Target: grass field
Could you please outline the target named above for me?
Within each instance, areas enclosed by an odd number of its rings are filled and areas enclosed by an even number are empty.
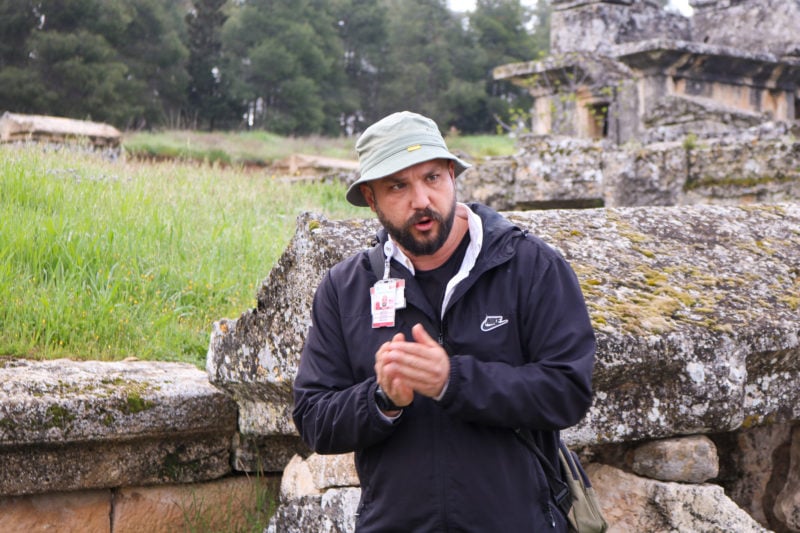
[[[299,138],[279,136],[261,131],[230,133],[212,133],[192,131],[167,131],[163,132],[133,132],[126,135],[124,145],[128,155],[144,159],[177,159],[185,161],[201,161],[231,165],[267,166],[293,153],[304,153],[342,159],[355,159],[354,138],[329,138],[316,136]],[[506,136],[489,135],[469,136],[447,136],[447,144],[451,150],[465,153],[476,159],[512,154],[514,150],[514,140]]]
[[[65,151],[47,154],[36,148],[21,149],[4,147],[0,153],[0,355],[45,358],[65,357],[110,360],[134,356],[143,359],[188,361],[203,366],[212,321],[224,317],[236,317],[255,303],[256,287],[267,274],[293,234],[297,214],[306,209],[337,218],[367,215],[343,202],[344,186],[289,184],[257,174],[197,164],[171,164],[113,163]]]
[[[245,144],[236,135],[186,134],[179,140],[168,133],[161,142],[150,139],[162,162],[151,163],[134,160],[112,162],[74,151],[0,145],[0,356],[113,360],[135,357],[140,359],[189,362],[204,366],[212,322],[221,318],[234,318],[255,305],[256,290],[293,235],[297,215],[303,211],[321,212],[330,218],[369,217],[369,210],[351,207],[344,199],[344,185],[288,183],[262,170],[247,170],[235,164],[256,153],[267,159],[279,159],[294,151],[341,157],[341,150],[353,140],[298,139],[265,138]],[[463,137],[455,139],[480,157],[508,152],[509,141]],[[163,162],[166,145],[186,143],[195,146],[194,156]],[[229,164],[208,164],[217,149],[227,154]]]

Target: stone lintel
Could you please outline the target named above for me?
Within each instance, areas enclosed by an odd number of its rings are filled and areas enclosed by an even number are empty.
[[[0,363],[0,449],[13,447],[43,445],[55,443],[81,443],[125,441],[164,437],[170,438],[183,434],[231,434],[236,431],[237,405],[227,394],[209,383],[206,373],[189,364],[139,361],[120,362],[76,361],[63,359],[52,361],[6,360]]]
[[[176,438],[163,437],[155,439],[121,442],[99,441],[61,445],[4,447],[0,449],[0,496],[6,496],[129,486],[197,482],[220,478],[231,472],[231,457],[232,435],[186,435]]]

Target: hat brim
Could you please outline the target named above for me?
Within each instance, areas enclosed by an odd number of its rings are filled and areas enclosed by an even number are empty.
[[[446,150],[438,146],[422,145],[419,149],[412,151],[404,150],[393,155],[373,166],[365,173],[360,175],[358,179],[347,189],[346,198],[351,204],[361,207],[368,207],[369,205],[361,192],[360,184],[386,177],[419,163],[436,159],[445,159],[454,161],[456,177],[472,165],[462,160]]]

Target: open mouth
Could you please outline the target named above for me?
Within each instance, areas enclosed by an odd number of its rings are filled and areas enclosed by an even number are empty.
[[[407,227],[412,227],[421,232],[427,232],[433,229],[435,224],[439,219],[434,212],[428,209],[415,214],[409,222]]]
[[[431,218],[427,217],[421,217],[419,220],[415,221],[414,226],[418,231],[424,232],[428,231],[432,229],[435,222],[435,220]]]

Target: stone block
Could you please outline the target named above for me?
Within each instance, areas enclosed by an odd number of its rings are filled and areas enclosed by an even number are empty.
[[[189,482],[219,478],[231,471],[231,440],[236,431],[236,404],[228,395],[210,384],[204,372],[189,364],[148,362],[48,361],[10,360],[0,365],[0,461],[4,466],[0,471],[0,496],[159,483]]]
[[[56,492],[42,495],[4,497],[0,498],[0,531],[7,533],[34,533],[50,531],[56,531],[60,533],[111,533],[110,519],[112,498],[109,490],[93,490],[77,492]]]
[[[276,480],[258,477],[236,476],[215,481],[190,485],[169,485],[153,487],[127,487],[119,490],[115,497],[112,524],[112,533],[169,533],[177,531],[240,531],[251,526],[258,519],[265,522],[277,489]]]
[[[775,139],[752,138],[749,142],[727,138],[701,141],[690,153],[685,187],[687,203],[711,202],[733,205],[772,202],[791,202],[800,198],[800,142],[787,136]]]
[[[694,483],[701,483],[717,477],[719,470],[719,460],[716,447],[711,439],[705,436],[699,435],[680,438],[666,439],[648,442],[636,448],[633,453],[633,471],[639,475],[663,481],[670,481]]]
[[[98,441],[67,445],[52,444],[45,446],[6,448],[0,449],[0,495],[26,494],[97,488],[110,488],[129,485],[168,483],[187,483],[218,478],[230,473],[231,436],[186,435],[178,438],[161,437],[156,439],[119,442]]]
[[[686,484],[658,481],[636,476],[610,466],[594,463],[585,467],[598,495],[602,511],[609,524],[609,531],[691,531],[695,532],[734,531],[741,533],[768,532],[727,497],[720,486],[709,484]]]

